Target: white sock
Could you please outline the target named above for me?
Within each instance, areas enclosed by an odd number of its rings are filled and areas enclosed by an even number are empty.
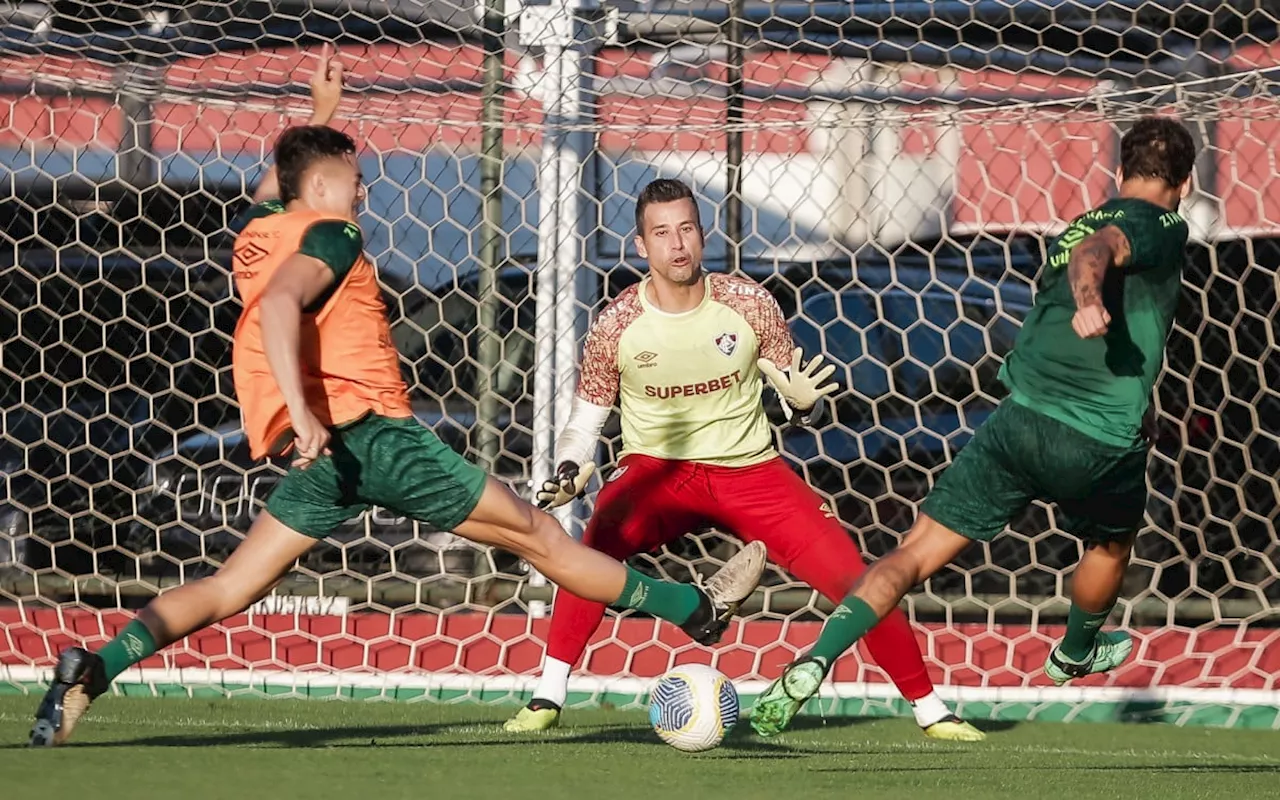
[[[567,685],[572,666],[568,663],[546,656],[542,666],[542,674],[533,694],[534,698],[551,702],[562,708],[567,698]]]
[[[934,691],[930,694],[911,703],[914,716],[919,727],[928,727],[953,714],[947,705]]]

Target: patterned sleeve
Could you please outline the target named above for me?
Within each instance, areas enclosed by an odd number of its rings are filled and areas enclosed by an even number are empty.
[[[619,342],[627,321],[615,301],[593,323],[586,338],[581,362],[577,396],[594,405],[611,408],[617,397],[620,386],[620,372],[618,362]]]
[[[781,369],[787,369],[791,365],[794,342],[781,309],[776,299],[768,290],[754,281],[744,278],[717,274],[713,276],[712,284],[715,299],[732,308],[744,318],[754,331],[759,342],[759,357],[768,359]]]

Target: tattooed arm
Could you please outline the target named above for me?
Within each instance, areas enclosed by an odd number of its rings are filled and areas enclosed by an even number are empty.
[[[1107,268],[1122,267],[1130,258],[1130,245],[1126,236],[1119,228],[1109,225],[1083,239],[1071,252],[1068,265],[1068,278],[1077,309],[1072,326],[1081,338],[1092,338],[1105,334],[1111,318],[1102,303],[1102,286]]]

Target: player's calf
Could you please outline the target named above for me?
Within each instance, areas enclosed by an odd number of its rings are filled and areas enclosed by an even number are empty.
[[[171,643],[242,610],[267,593],[298,557],[313,545],[315,540],[289,528],[266,512],[257,518],[246,537],[215,576],[182,585],[154,599],[113,639],[96,653],[73,647],[61,653],[53,682],[38,709],[30,743],[39,747],[64,743],[94,698],[103,693],[120,673]]]
[[[1101,633],[1101,628],[1113,609],[1120,591],[1132,549],[1134,531],[1094,529],[1099,538],[1090,541],[1073,577],[1072,600],[1064,638],[1050,653],[1045,666],[1046,673],[1059,686],[1072,679],[1111,670],[1124,663],[1132,652],[1133,642],[1129,634],[1118,631]]]

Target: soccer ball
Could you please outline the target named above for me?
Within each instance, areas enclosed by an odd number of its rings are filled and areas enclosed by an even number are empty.
[[[732,683],[721,671],[698,663],[675,667],[659,678],[651,691],[649,709],[650,722],[661,739],[676,749],[686,752],[699,752],[716,748],[737,722],[739,715],[739,698]]]

